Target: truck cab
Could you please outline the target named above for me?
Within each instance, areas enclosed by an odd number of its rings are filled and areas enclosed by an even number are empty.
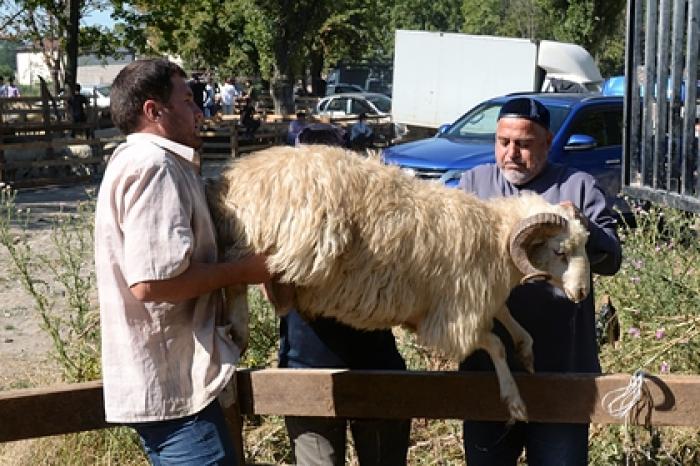
[[[502,105],[513,97],[527,96],[536,98],[549,109],[551,117],[550,129],[554,135],[548,160],[585,171],[594,176],[605,193],[611,205],[627,210],[626,204],[618,196],[621,186],[622,122],[623,100],[618,96],[607,97],[599,94],[563,94],[537,93],[533,94],[513,94],[484,101],[450,124],[444,125],[435,137],[393,146],[384,150],[383,159],[386,163],[398,165],[407,173],[420,178],[442,183],[448,186],[456,186],[463,172],[480,164],[495,163],[494,145],[497,116]]]

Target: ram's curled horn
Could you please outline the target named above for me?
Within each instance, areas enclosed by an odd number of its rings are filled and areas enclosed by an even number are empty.
[[[551,275],[547,272],[538,269],[531,263],[527,253],[529,247],[536,238],[548,238],[560,232],[567,227],[568,223],[567,219],[557,214],[551,213],[541,213],[522,219],[513,229],[510,240],[510,253],[515,265],[524,275],[521,284],[531,280],[547,280],[551,279]]]

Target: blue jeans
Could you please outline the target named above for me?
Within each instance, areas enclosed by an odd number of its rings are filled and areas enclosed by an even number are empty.
[[[488,422],[464,421],[464,448],[468,466],[515,466],[521,453],[525,449],[529,466],[586,466],[588,461],[588,424],[544,423],[525,423],[519,422],[509,428],[503,422]]]
[[[224,465],[228,466],[237,464],[236,457],[230,433],[226,424],[222,408],[216,399],[203,410],[196,414],[173,420],[129,424],[140,434],[142,444],[151,462],[155,466],[177,465],[182,466]]]

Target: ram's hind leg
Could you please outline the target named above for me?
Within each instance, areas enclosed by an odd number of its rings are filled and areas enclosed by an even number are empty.
[[[295,307],[295,289],[293,285],[289,284],[284,284],[274,281],[263,283],[262,289],[266,297],[274,307],[276,315],[281,317],[287,315],[289,311]]]
[[[511,372],[507,364],[506,359],[505,347],[499,338],[494,334],[490,332],[483,337],[479,343],[479,348],[483,349],[488,352],[493,362],[498,380],[499,384],[501,398],[507,405],[511,417],[510,422],[514,422],[515,420],[526,421],[527,417],[526,408]]]
[[[512,337],[515,346],[515,350],[518,357],[524,368],[530,373],[534,373],[533,339],[530,335],[512,316],[508,308],[504,305],[497,314],[496,317],[503,325]]]
[[[247,287],[244,285],[236,285],[225,288],[226,300],[226,309],[227,321],[232,325],[230,332],[232,339],[239,348],[242,355],[247,348],[249,341],[249,312],[247,300]]]

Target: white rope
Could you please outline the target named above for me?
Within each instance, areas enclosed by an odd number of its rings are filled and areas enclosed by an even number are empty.
[[[641,370],[637,370],[631,377],[626,387],[615,389],[605,394],[601,401],[601,406],[612,416],[619,419],[625,419],[625,426],[628,422],[630,413],[635,406],[641,399],[643,395],[645,373]]]

